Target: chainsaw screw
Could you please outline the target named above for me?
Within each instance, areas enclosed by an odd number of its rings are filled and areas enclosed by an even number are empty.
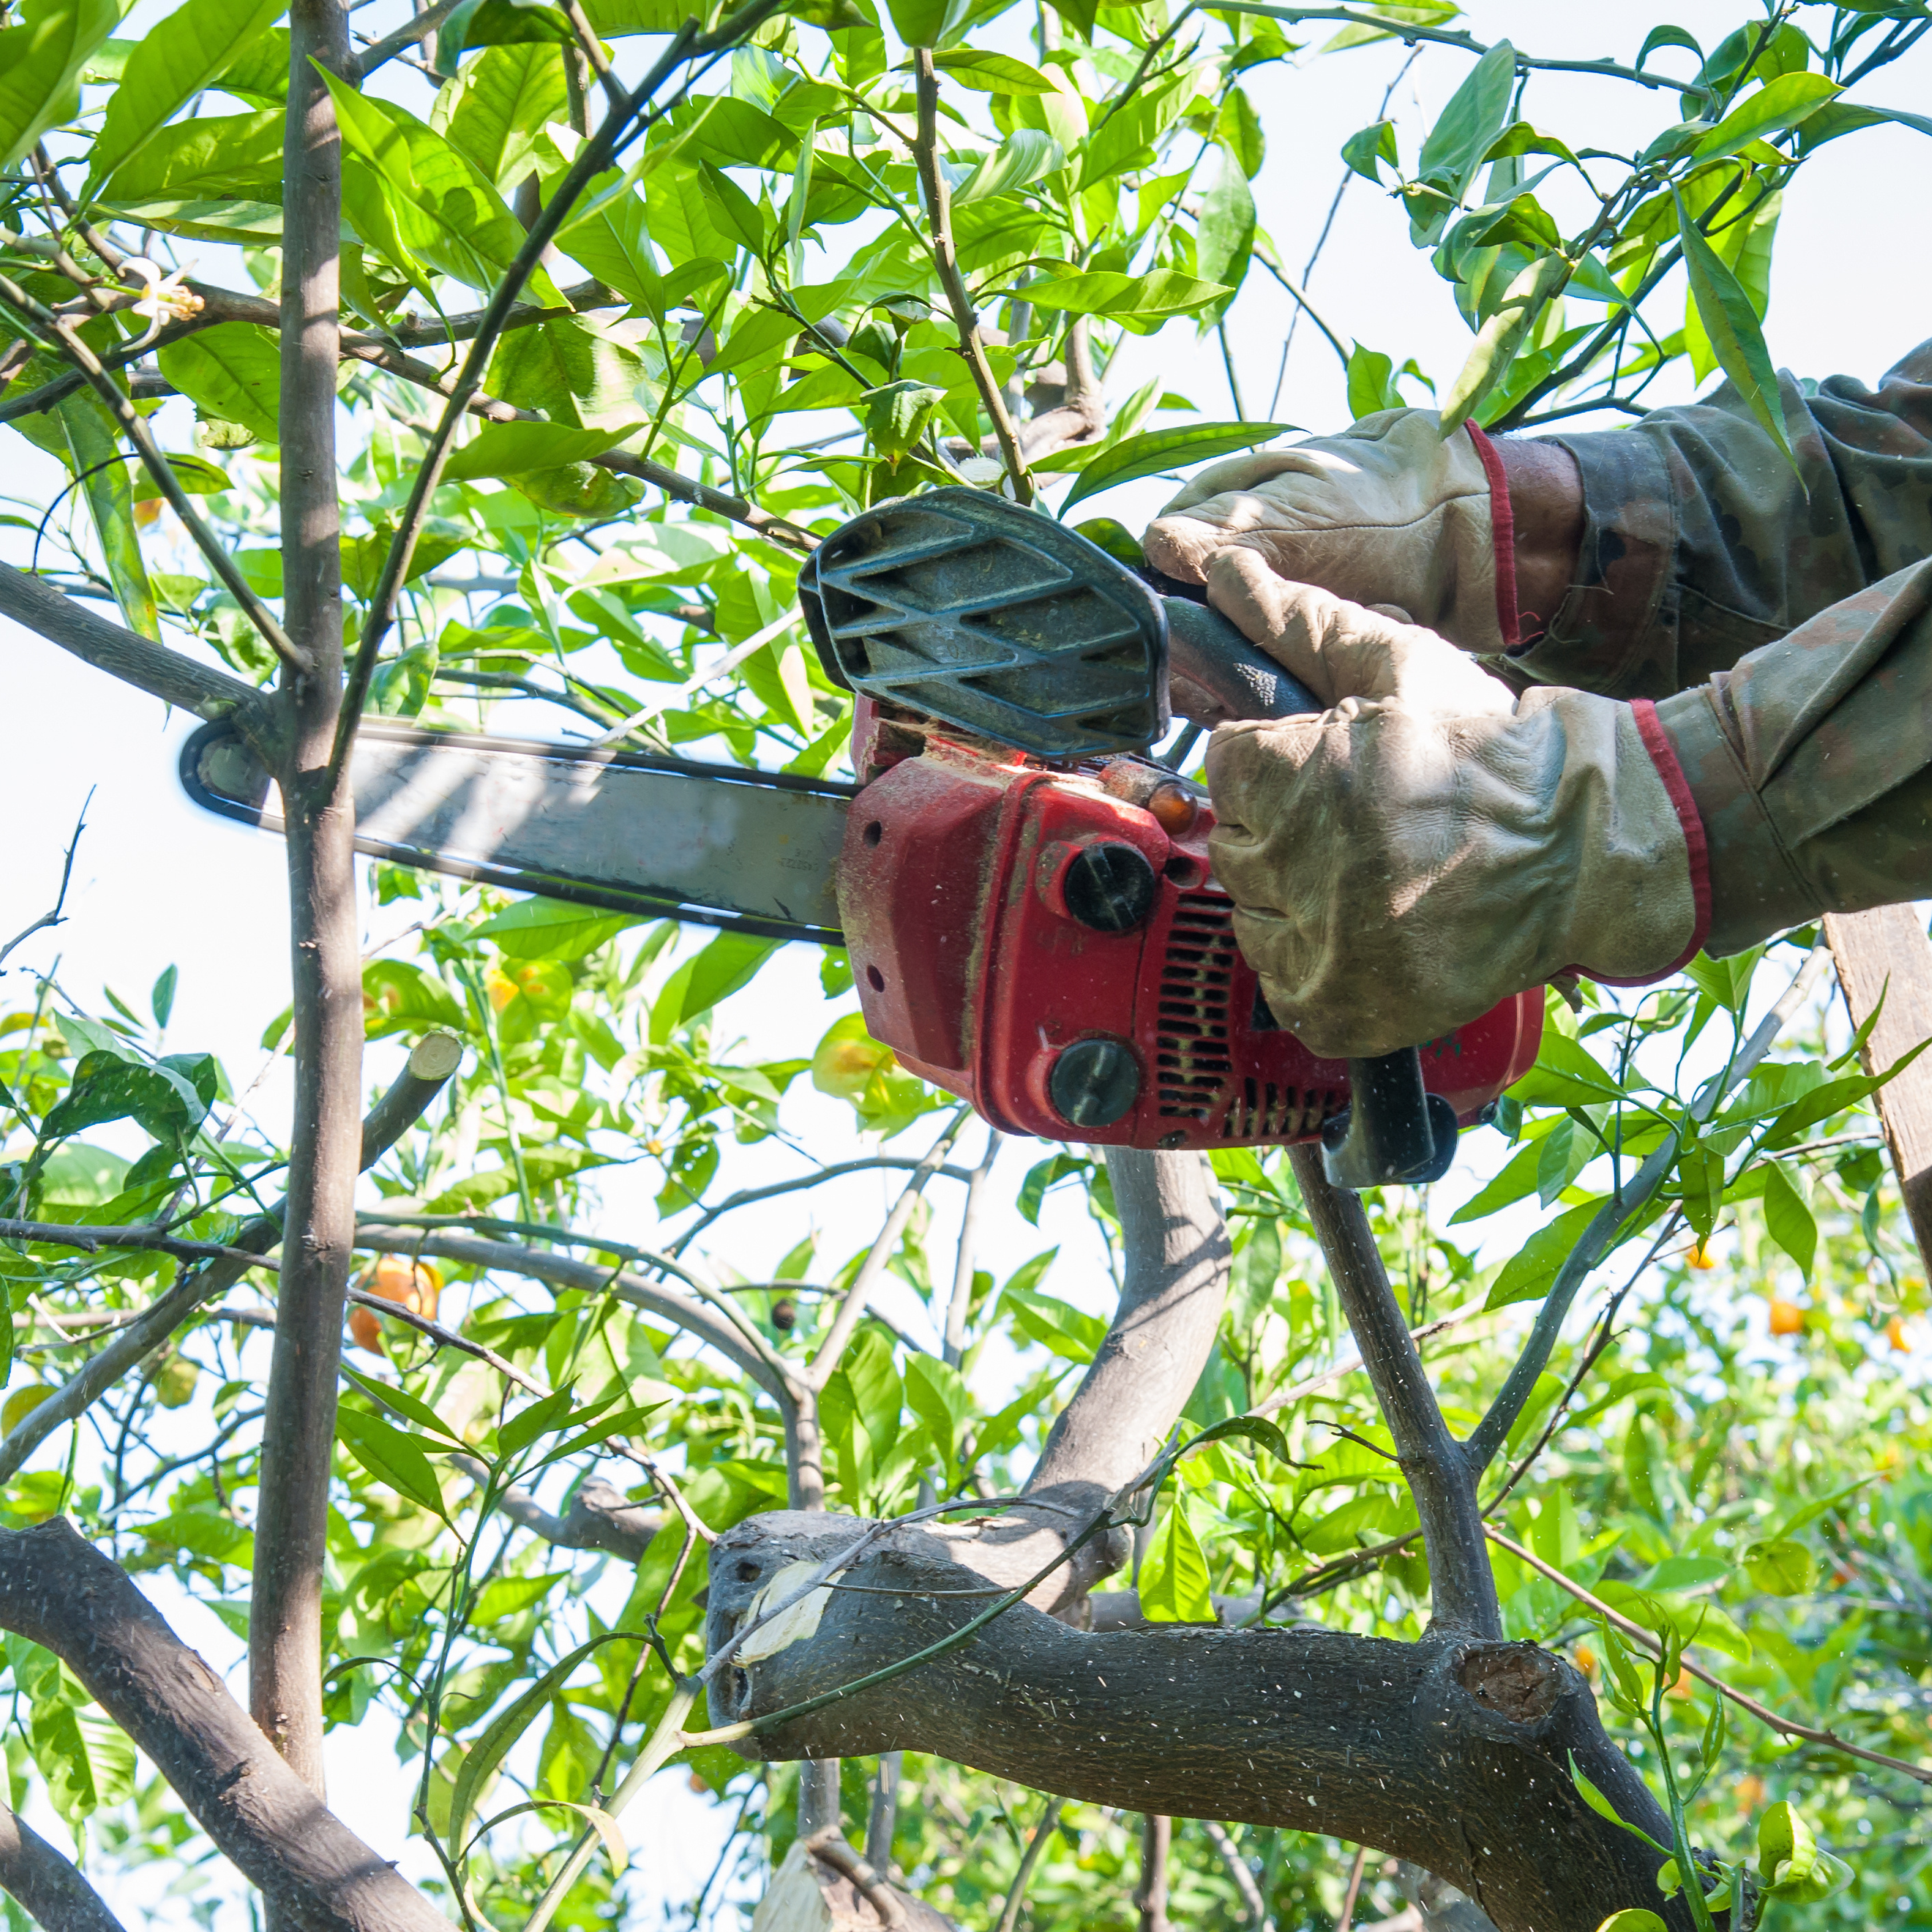
[[[1060,890],[1070,916],[1091,930],[1111,934],[1125,933],[1142,924],[1153,910],[1159,886],[1153,866],[1136,847],[1120,842],[1102,842],[1083,848],[1068,862]]]
[[[1058,1056],[1048,1078],[1049,1098],[1061,1117],[1075,1126],[1103,1126],[1118,1120],[1131,1109],[1140,1094],[1141,1069],[1132,1050],[1120,1040],[1102,1037],[1078,1040]]]

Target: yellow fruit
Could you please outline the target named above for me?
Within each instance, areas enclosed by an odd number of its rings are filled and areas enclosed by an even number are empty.
[[[1802,1306],[1775,1295],[1770,1303],[1769,1331],[1774,1336],[1790,1336],[1802,1333],[1806,1326],[1806,1311]]]
[[[1700,1242],[1690,1247],[1686,1258],[1688,1266],[1694,1270],[1707,1270],[1716,1268],[1718,1262],[1705,1244]]]
[[[51,1388],[44,1384],[33,1384],[20,1387],[8,1396],[0,1409],[0,1436],[10,1432],[32,1411],[54,1393]]]
[[[1747,1774],[1740,1780],[1737,1788],[1740,1810],[1748,1814],[1764,1802],[1768,1790],[1763,1780],[1754,1774]]]
[[[1888,1321],[1885,1331],[1888,1344],[1892,1349],[1900,1352],[1908,1352],[1912,1346],[1906,1332],[1903,1317],[1894,1316]]]
[[[1579,1643],[1575,1647],[1572,1654],[1576,1666],[1586,1677],[1594,1678],[1598,1668],[1598,1660],[1593,1648],[1586,1643]]]
[[[485,987],[488,996],[494,1010],[500,1015],[517,996],[521,988],[499,969],[492,967],[486,976]]]

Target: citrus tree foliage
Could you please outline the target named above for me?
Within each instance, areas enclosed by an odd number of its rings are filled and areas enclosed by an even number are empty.
[[[1840,98],[1926,30],[1924,7],[1775,4],[1708,48],[1662,20],[1618,20],[1606,64],[1654,106],[1654,138],[1630,154],[1569,124],[1557,62],[1474,39],[1444,0],[1383,10],[862,0],[779,14],[658,89],[641,133],[584,185],[496,340],[472,418],[419,503],[422,462],[452,373],[511,265],[599,122],[606,54],[628,84],[679,24],[659,0],[472,1],[334,83],[346,200],[342,483],[355,625],[376,601],[386,566],[406,572],[369,694],[375,712],[430,725],[485,729],[503,700],[532,696],[579,734],[808,773],[842,770],[849,703],[794,621],[794,581],[814,535],[882,497],[966,479],[1065,514],[1104,489],[1277,434],[1271,424],[1208,422],[1158,382],[1122,394],[1108,369],[1124,340],[1222,328],[1250,279],[1282,274],[1250,184],[1264,155],[1256,95],[1400,34],[1462,76],[1413,152],[1380,122],[1352,137],[1340,164],[1401,200],[1413,242],[1452,285],[1474,344],[1466,364],[1432,371],[1448,413],[1510,428],[1589,407],[1636,411],[1666,364],[1723,375],[1775,436],[1784,422],[1760,326],[1780,202],[1824,142],[1886,119],[1928,124]],[[746,937],[674,945],[668,928],[386,868],[376,899],[418,914],[406,939],[368,965],[372,1036],[444,1030],[466,1047],[464,1070],[365,1186],[366,1226],[426,1243],[453,1226],[513,1246],[484,1268],[371,1254],[364,1288],[418,1316],[442,1306],[468,1348],[359,1307],[338,1443],[327,1624],[329,1716],[398,1720],[418,1832],[472,1923],[520,1925],[697,1661],[704,1540],[790,1490],[779,1418],[756,1377],[663,1308],[673,1291],[730,1314],[742,1355],[808,1354],[876,1231],[805,1245],[760,1281],[736,1279],[718,1252],[734,1206],[734,1148],[796,1144],[787,1096],[806,1084],[850,1103],[860,1153],[910,1162],[957,1118],[869,1040],[838,954],[787,1058],[754,1063],[718,1016],[773,950]],[[1794,1723],[1923,1761],[1932,1492],[1928,1412],[1907,1368],[1926,1286],[1882,1154],[1872,1087],[1816,999],[1801,1006],[1768,1058],[1726,1084],[1749,1028],[1816,936],[1640,994],[1554,998],[1539,1066],[1478,1138],[1492,1179],[1454,1215],[1390,1190],[1370,1206],[1459,1432],[1480,1418],[1552,1288],[1583,1298],[1497,1463],[1490,1521],[1594,1601],[1496,1552],[1510,1635],[1569,1647],[1660,1793],[1674,1784],[1692,1837],[1739,1862],[1762,1856],[1771,1910],[1810,1925],[1916,1923],[1930,1912],[1917,1786],[1833,1748],[1785,1741],[1713,1696],[1679,1654]],[[129,627],[190,640],[265,682],[275,668],[243,592],[272,608],[281,589],[274,463],[286,32],[274,0],[188,0],[135,39],[105,0],[22,0],[0,33],[0,417],[65,473],[11,518],[50,581],[112,601]],[[172,978],[87,1013],[51,980],[15,974],[1,1020],[5,1212],[225,1242],[280,1191],[282,1152],[246,1131],[230,1069],[164,1040]],[[1228,1614],[1415,1636],[1428,1574],[1388,1436],[1364,1385],[1346,1374],[1280,1408],[1284,1460],[1229,1437],[1177,1465],[1138,1568],[1141,1602],[1156,1618]],[[266,1313],[272,1276],[202,1312],[5,1491],[17,1527],[62,1510],[136,1572],[167,1569],[244,1628]],[[822,1399],[830,1506],[872,1514],[1020,1480],[1105,1328],[1051,1250],[997,1280],[973,1270],[956,1363],[871,1320],[860,1328]],[[1285,1158],[1216,1156],[1236,1236],[1234,1292],[1185,1427],[1204,1427],[1271,1400],[1351,1358]],[[210,1849],[86,1695],[47,1654],[15,1639],[8,1760],[16,1805],[45,1793],[92,1868],[159,1860],[186,1872]],[[191,1263],[130,1247],[4,1251],[12,1298],[10,1430],[117,1320]],[[957,1767],[912,1759],[891,1857],[932,1903],[992,1922],[1042,1799]],[[1052,1824],[1027,1894],[1036,1928],[1127,1923],[1138,1822],[1076,1804]],[[734,1877],[782,1856],[794,1830],[789,1767],[748,1769],[715,1747],[688,1774],[725,1807],[734,1836],[693,1923],[736,1911]],[[1347,1855],[1326,1843],[1237,1827],[1236,1852],[1282,1926],[1340,1911]],[[64,319],[157,430],[230,577],[188,540],[122,424],[74,372],[46,317]],[[1052,1189],[1077,1192],[1118,1259],[1105,1167],[1087,1149],[1036,1149],[1003,1168],[1025,1220]],[[1223,1854],[1201,1827],[1178,1829],[1172,1912],[1217,1926],[1245,1916]],[[556,1922],[605,1922],[632,1881],[614,1830],[563,1899]],[[944,1322],[955,1260],[914,1214],[889,1258]],[[1358,412],[1400,404],[1406,346],[1338,343]],[[621,1546],[572,1544],[565,1523],[594,1477],[649,1520]],[[598,1169],[645,1164],[659,1225],[604,1223]],[[1597,1606],[1654,1634],[1668,1667],[1618,1638]],[[847,1816],[863,1816],[874,1766],[849,1764]]]

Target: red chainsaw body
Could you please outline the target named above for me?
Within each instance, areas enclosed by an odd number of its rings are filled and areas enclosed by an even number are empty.
[[[968,738],[878,726],[862,701],[854,764],[874,776],[854,802],[838,877],[841,916],[868,1029],[916,1073],[967,1100],[1002,1131],[1043,1138],[1156,1149],[1280,1144],[1312,1139],[1349,1099],[1345,1063],[1318,1058],[1274,1022],[1233,938],[1232,901],[1212,879],[1207,847],[1214,818],[1204,798],[1177,833],[1121,791],[1118,771],[1057,769]],[[1424,1082],[1467,1124],[1534,1064],[1542,1027],[1543,989],[1537,987],[1420,1050]],[[1125,931],[1095,930],[1068,906],[1069,871],[1086,848],[1127,846],[1145,860],[1155,884],[1144,916]],[[1108,1042],[1098,1049],[1129,1103],[1112,1120],[1070,1118],[1055,1102],[1054,1069],[1070,1047]],[[1107,856],[1142,884],[1139,866],[1116,851]]]

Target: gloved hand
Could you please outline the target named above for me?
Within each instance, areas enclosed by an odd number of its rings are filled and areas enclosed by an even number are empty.
[[[1442,440],[1436,412],[1404,409],[1366,416],[1342,434],[1228,459],[1207,468],[1168,503],[1144,534],[1145,556],[1159,570],[1188,583],[1204,583],[1214,556],[1238,538],[1268,562],[1278,574],[1361,604],[1390,604],[1471,652],[1494,652],[1518,642],[1509,494],[1501,460],[1481,432],[1462,428]],[[1504,547],[1499,583],[1498,536]]]
[[[1214,873],[1236,902],[1235,934],[1277,1021],[1324,1057],[1378,1054],[1438,1037],[1515,993],[1573,967],[1615,983],[1645,983],[1692,957],[1708,921],[1701,823],[1652,709],[1564,689],[1538,688],[1520,699],[1435,634],[1274,575],[1259,548],[1237,544],[1214,558],[1206,579],[1210,602],[1332,708],[1318,716],[1224,724],[1209,742],[1206,773],[1218,824],[1210,839]]]

